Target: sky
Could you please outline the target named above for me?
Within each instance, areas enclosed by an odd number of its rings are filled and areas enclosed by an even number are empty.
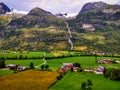
[[[79,13],[79,12],[84,4],[90,2],[95,2],[102,1],[109,4],[119,4],[120,6],[120,0],[0,0],[0,2],[3,2],[4,3],[11,8],[15,9],[19,11],[26,11],[28,12],[32,9],[36,7],[38,7],[50,12],[52,12],[54,14],[62,12],[65,12],[73,14],[75,13]]]

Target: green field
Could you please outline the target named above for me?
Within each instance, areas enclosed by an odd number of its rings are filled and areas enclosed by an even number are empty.
[[[0,53],[0,58],[3,57],[5,57],[5,59],[10,58],[16,58],[17,57],[18,58],[22,55],[23,58],[26,57],[29,59],[30,58],[42,58],[44,56],[44,52],[23,52],[21,53],[19,52],[12,51],[8,53]],[[54,56],[53,53],[46,53],[46,57],[53,57]]]
[[[7,65],[8,64],[18,64],[26,66],[28,69],[30,64],[32,61],[34,64],[34,66],[36,66],[42,63],[43,62],[42,59],[36,59],[34,60],[6,60],[5,64]]]
[[[95,57],[88,56],[84,57],[86,56],[83,56],[79,57],[73,57],[65,58],[53,59],[47,60],[47,64],[52,68],[56,69],[62,66],[63,63],[76,63],[76,62],[80,63],[83,68],[90,67],[96,68],[98,65],[101,65],[107,67],[120,67],[120,64],[101,64],[97,64],[95,60]],[[25,65],[23,66],[29,67],[30,62],[33,62],[35,66],[39,65],[40,64],[43,62],[42,59],[38,59],[32,60],[33,59],[29,60],[6,60],[6,65],[9,64],[18,64]],[[120,58],[105,57],[98,57],[98,60],[104,59],[119,60],[120,62]]]
[[[64,58],[56,59],[48,60],[47,63],[51,66],[49,67],[57,68],[61,67],[63,63],[76,63],[77,62],[81,64],[82,68],[91,67],[95,68],[99,65],[107,67],[120,67],[120,63],[118,64],[97,64],[95,58],[96,57],[85,56],[87,57],[84,56],[80,56],[82,57],[74,57]],[[104,57],[98,57],[98,60],[104,59],[108,59],[115,60],[113,59],[118,60],[120,61],[120,58],[105,57]]]
[[[97,75],[93,73],[84,73],[86,72],[80,73],[75,72],[73,73],[74,72],[70,72],[68,73],[63,77],[65,78],[63,78],[59,81],[53,86],[48,90],[81,90],[80,87],[81,87],[81,83],[85,81],[85,82],[89,79],[92,81],[93,85],[92,90],[120,90],[120,82],[118,81],[112,81],[107,79],[103,76],[101,75]]]
[[[79,90],[81,86],[81,84],[83,81],[87,81],[89,78],[93,83],[93,85],[92,90],[109,90],[107,89],[112,90],[120,90],[120,82],[118,81],[114,81],[106,79],[103,75],[97,75],[93,73],[89,73],[81,72],[83,73],[73,72],[68,72],[64,77],[50,88],[50,90]],[[96,57],[88,56],[82,56],[78,57],[71,57],[65,58],[53,59],[47,60],[47,63],[51,69],[56,70],[61,67],[63,63],[76,63],[74,62],[80,63],[83,69],[87,67],[96,68],[100,65],[103,66],[107,67],[108,68],[116,67],[120,67],[120,63],[116,64],[97,64],[95,58]],[[29,67],[31,61],[32,62],[33,62],[35,66],[39,65],[43,62],[42,59],[38,59],[32,60],[32,59],[30,60],[6,60],[6,65],[9,64],[17,64],[26,65],[24,66]],[[104,57],[97,57],[98,60],[105,59],[117,60],[120,61],[120,58]],[[8,74],[6,73],[2,71],[2,73],[3,73]],[[0,72],[1,73],[1,70]],[[5,74],[2,74],[3,75]]]

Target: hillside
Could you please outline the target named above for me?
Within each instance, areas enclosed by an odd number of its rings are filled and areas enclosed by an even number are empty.
[[[90,29],[94,27],[94,28],[97,32],[99,30],[104,31],[115,30],[120,28],[120,6],[118,5],[110,5],[103,2],[95,2],[93,3],[88,3],[84,5],[82,9],[74,20],[70,20],[69,23],[71,27],[72,28],[76,30],[78,32],[84,32],[86,29],[90,31],[91,30],[93,29]],[[87,24],[89,28],[85,28],[85,24],[86,26],[87,27]],[[89,25],[92,25],[91,28]]]
[[[120,53],[120,28],[119,30],[120,24],[119,15],[120,10],[120,6],[118,5],[111,5],[101,2],[95,2],[93,3],[88,3],[84,5],[82,9],[79,13],[76,18],[71,20],[67,20],[62,18],[58,18],[50,12],[44,10],[39,8],[35,8],[30,11],[27,15],[21,16],[17,16],[17,17],[2,15],[0,19],[1,24],[0,35],[0,49],[3,50],[20,50],[39,51],[45,51],[70,50],[71,47],[69,39],[70,39],[74,46],[73,50],[76,50],[90,52],[96,51],[97,52],[108,52],[113,54],[116,53]],[[68,27],[67,25],[68,22]],[[70,32],[69,30],[70,27]]]

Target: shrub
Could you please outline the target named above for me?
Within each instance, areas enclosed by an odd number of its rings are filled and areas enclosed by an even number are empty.
[[[57,80],[59,80],[63,78],[63,75],[61,73],[57,78]]]
[[[49,69],[49,65],[45,65],[45,69],[48,70]]]
[[[34,69],[34,63],[32,61],[30,64],[30,69]]]
[[[44,70],[44,65],[41,65],[41,70]]]
[[[88,79],[87,82],[82,82],[81,85],[81,90],[92,90],[92,85],[93,87],[92,81]]]
[[[5,60],[0,60],[0,68],[5,68]]]
[[[109,69],[105,69],[104,72],[104,76],[109,79],[112,80],[120,81],[120,69],[110,68]]]

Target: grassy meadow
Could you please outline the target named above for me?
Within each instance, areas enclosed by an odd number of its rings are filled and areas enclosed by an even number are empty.
[[[81,87],[81,83],[84,82],[85,82],[89,79],[91,80],[93,84],[92,89],[93,90],[120,90],[120,82],[118,81],[112,81],[107,79],[103,76],[101,75],[97,75],[93,73],[88,73],[82,72],[84,73],[73,72],[75,73],[71,72],[69,72],[63,77],[65,78],[63,78],[59,81],[52,87],[48,90],[82,90],[80,89]]]

